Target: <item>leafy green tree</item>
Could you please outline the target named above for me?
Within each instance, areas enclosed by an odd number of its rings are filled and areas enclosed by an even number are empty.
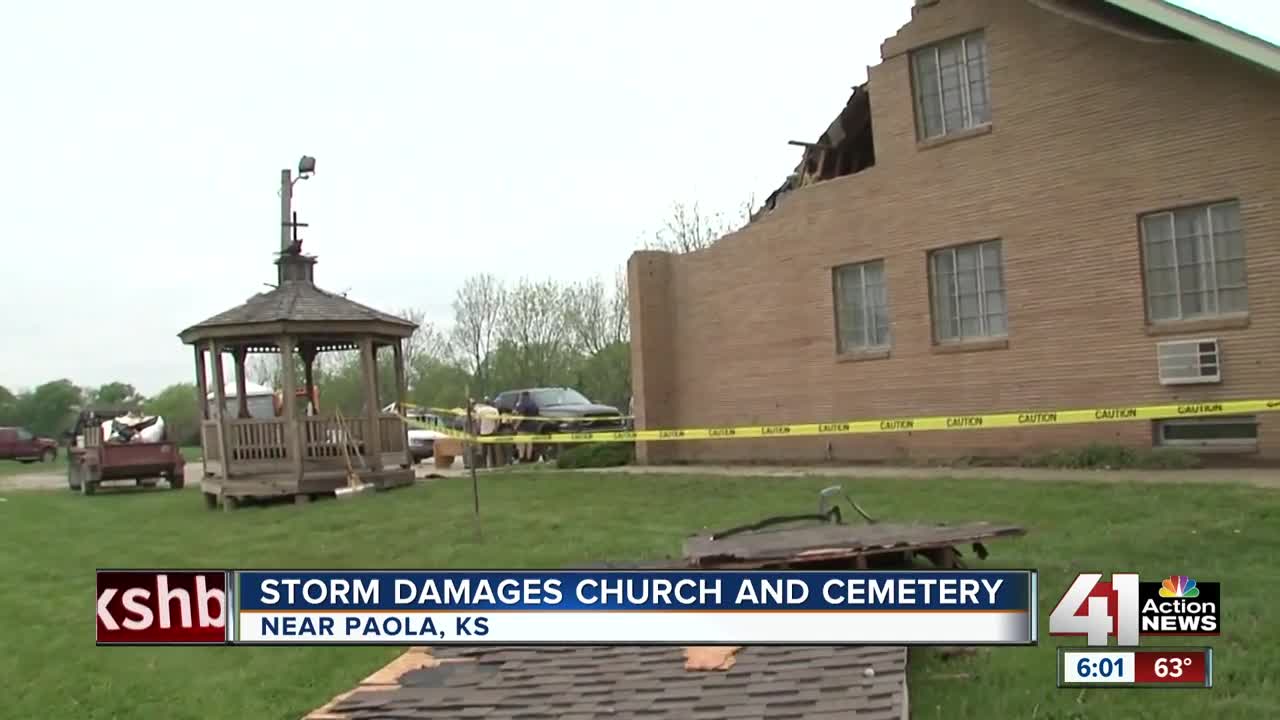
[[[627,413],[631,395],[630,358],[630,342],[617,342],[605,347],[593,355],[582,359],[578,372],[578,389],[594,402],[611,405],[619,409],[623,414]]]
[[[17,397],[4,386],[0,386],[0,425],[12,425],[15,421],[17,406]]]
[[[200,408],[197,400],[198,391],[194,383],[178,383],[167,387],[145,403],[145,412],[163,417],[169,439],[174,442],[183,445],[196,445],[200,443],[199,433],[201,417]]]
[[[70,428],[78,406],[82,404],[83,397],[80,388],[68,379],[60,379],[42,384],[31,391],[18,396],[15,405],[15,422],[25,426],[35,433],[48,436],[56,436]]]
[[[417,365],[410,369],[410,385],[409,400],[417,405],[428,407],[454,408],[464,406],[466,401],[466,389],[473,379],[464,368],[440,359],[427,357],[419,359]]]
[[[323,412],[330,413],[339,409],[344,415],[357,416],[365,413],[365,396],[360,357],[357,352],[345,352],[340,354],[336,353],[326,359],[326,366],[322,377],[315,378],[320,396],[320,405]]]
[[[86,402],[107,407],[139,408],[143,406],[147,400],[130,384],[118,381],[102,385],[90,394],[86,394]]]

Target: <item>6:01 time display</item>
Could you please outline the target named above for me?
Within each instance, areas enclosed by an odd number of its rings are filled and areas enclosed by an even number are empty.
[[[1063,650],[1060,661],[1061,681],[1067,684],[1102,684],[1106,685],[1121,684],[1131,684],[1134,680],[1134,655],[1133,651],[1073,650]]]
[[[1086,679],[1120,677],[1124,677],[1124,657],[1104,657],[1093,659],[1085,657],[1077,661],[1076,673],[1078,677]]]

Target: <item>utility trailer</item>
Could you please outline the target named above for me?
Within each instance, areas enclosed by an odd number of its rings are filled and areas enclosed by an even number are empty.
[[[82,411],[70,436],[68,452],[68,487],[86,496],[94,494],[103,482],[131,480],[139,487],[154,488],[162,478],[172,490],[181,489],[184,485],[185,461],[176,443],[170,442],[162,428],[158,440],[142,435],[143,427],[161,419],[157,418],[133,424],[121,423],[122,419],[133,418],[128,410],[116,408],[95,408]],[[115,433],[102,427],[108,422],[117,424]]]

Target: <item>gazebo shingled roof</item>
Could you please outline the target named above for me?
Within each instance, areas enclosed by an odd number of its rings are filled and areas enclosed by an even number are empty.
[[[397,337],[408,337],[416,328],[416,324],[403,318],[386,313],[322,289],[314,284],[313,268],[316,263],[315,257],[296,254],[284,254],[276,261],[281,268],[279,284],[270,291],[254,295],[242,304],[217,314],[182,331],[179,335],[184,342],[191,343],[232,326],[248,330],[254,326],[282,323],[336,323],[383,324],[384,333]]]

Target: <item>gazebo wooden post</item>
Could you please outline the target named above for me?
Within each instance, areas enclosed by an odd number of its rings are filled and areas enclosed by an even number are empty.
[[[319,411],[315,404],[314,397],[315,390],[314,379],[314,365],[317,355],[317,350],[314,343],[301,343],[299,351],[304,361],[304,385],[306,393],[306,404],[312,411],[304,414],[310,415]]]
[[[216,340],[210,340],[209,345],[210,358],[213,364],[213,374],[215,401],[214,416],[217,421],[219,447],[222,460],[223,472],[223,477],[229,477],[233,460],[228,451],[229,444],[227,438],[228,425],[225,418],[225,378],[222,354],[222,348]]]
[[[403,340],[397,339],[393,345],[396,393],[396,411],[400,413],[404,413],[404,403],[407,395],[406,374],[406,369],[404,363]]]
[[[365,438],[366,453],[373,469],[382,470],[380,427],[379,419],[381,411],[378,395],[376,356],[373,336],[361,337],[360,343],[368,420],[367,431]]]
[[[204,354],[206,349],[197,343],[194,348],[198,401],[202,420],[210,420],[208,397],[208,384]],[[203,431],[201,437],[203,445]]]
[[[404,405],[407,394],[406,370],[404,362],[404,339],[396,339],[392,346],[393,347],[396,391],[395,408],[396,412],[402,416],[406,413]],[[398,432],[406,435],[400,441],[404,448],[402,462],[412,466],[413,462],[408,443],[406,429],[403,419],[398,426]]]
[[[277,342],[280,355],[283,399],[282,405],[285,422],[285,443],[287,447],[287,453],[296,476],[296,481],[300,486],[303,476],[303,454],[301,448],[301,430],[302,424],[297,416],[296,407],[296,387],[294,357],[295,351],[295,340],[291,335],[280,336]]]
[[[248,407],[246,370],[246,361],[247,351],[245,345],[238,345],[231,350],[234,362],[238,405],[237,418],[246,419],[250,418]]]

